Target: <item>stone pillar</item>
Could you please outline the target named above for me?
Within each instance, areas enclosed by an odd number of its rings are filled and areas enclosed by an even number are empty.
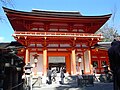
[[[12,68],[10,67],[5,67],[5,76],[6,74],[3,84],[3,90],[11,90],[12,86],[12,78],[13,80]]]
[[[12,78],[13,76],[12,81],[12,87],[13,87],[19,84],[18,81],[18,74],[16,68],[17,67],[13,67],[12,72]],[[18,90],[18,87],[17,87],[12,90]]]

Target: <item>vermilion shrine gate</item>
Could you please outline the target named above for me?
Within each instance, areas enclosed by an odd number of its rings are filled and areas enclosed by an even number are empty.
[[[41,73],[46,76],[47,68],[57,67],[58,71],[62,66],[66,69],[66,73],[73,75],[79,73],[83,69],[85,74],[89,74],[92,73],[92,68],[91,66],[92,62],[97,65],[98,73],[100,73],[101,67],[101,66],[100,62],[105,61],[108,65],[108,62],[107,53],[100,50],[92,49],[91,47],[93,46],[102,39],[102,35],[98,35],[94,33],[100,28],[100,27],[104,25],[109,18],[110,18],[111,14],[107,15],[97,16],[83,16],[78,12],[66,12],[50,11],[32,10],[32,12],[19,11],[6,8],[4,8],[4,10],[14,30],[14,32],[13,37],[19,42],[26,47],[20,51],[19,50],[19,55],[23,57],[26,63],[30,62],[34,67],[33,70],[34,74],[39,74]]]

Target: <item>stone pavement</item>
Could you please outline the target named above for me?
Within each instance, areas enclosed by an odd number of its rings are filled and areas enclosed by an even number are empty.
[[[58,78],[57,77],[56,82],[54,82],[51,84],[50,85],[46,84],[38,84],[36,83],[33,88],[33,90],[113,90],[113,83],[108,83],[94,82],[94,87],[93,85],[89,86],[85,86],[81,87],[77,85],[76,76],[71,76],[69,77],[65,77],[65,82],[66,83],[62,84],[59,83],[60,79]],[[38,81],[40,81],[39,79]]]
[[[93,87],[85,87],[85,90],[113,90],[113,83],[102,83],[98,82],[100,83],[95,83]]]
[[[93,86],[89,86],[79,87],[78,88],[77,83],[67,83],[62,85],[58,83],[53,83],[49,85],[47,84],[43,84],[39,87],[34,87],[33,90],[113,90],[113,83],[102,83],[98,82],[100,83],[97,82],[93,84],[95,85]]]

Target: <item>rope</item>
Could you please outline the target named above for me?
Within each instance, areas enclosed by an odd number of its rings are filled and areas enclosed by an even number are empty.
[[[32,85],[33,87],[35,85],[38,80],[38,77],[36,80]]]
[[[19,84],[15,86],[10,89],[11,90],[23,84],[23,82],[19,83]]]

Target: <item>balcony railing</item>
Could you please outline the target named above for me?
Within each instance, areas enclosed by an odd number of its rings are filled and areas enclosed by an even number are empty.
[[[97,35],[97,34],[83,33],[72,33],[58,32],[27,32],[19,31],[18,33],[18,31],[13,34],[14,37],[19,36],[28,36],[39,37],[37,36],[42,37],[46,37],[44,36],[49,37],[80,37],[93,38],[103,38],[103,37],[101,34]]]

